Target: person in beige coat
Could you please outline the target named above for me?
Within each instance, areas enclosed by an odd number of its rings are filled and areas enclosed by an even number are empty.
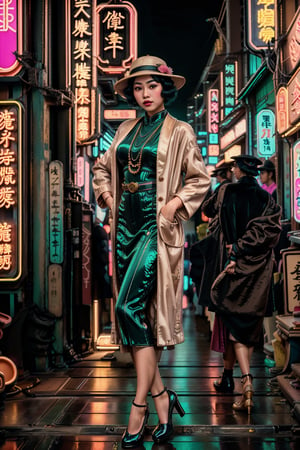
[[[147,55],[134,60],[127,74],[115,84],[115,90],[131,104],[139,106],[144,112],[140,118],[126,121],[119,126],[111,146],[94,167],[93,187],[98,204],[102,207],[108,206],[111,211],[113,266],[113,285],[116,319],[112,327],[112,342],[121,344],[122,348],[131,352],[137,374],[137,390],[131,409],[128,427],[122,438],[122,448],[134,448],[141,444],[148,415],[147,394],[151,391],[160,422],[151,435],[156,443],[166,442],[173,432],[172,415],[174,407],[181,415],[185,414],[175,392],[164,387],[159,371],[158,363],[162,349],[169,348],[184,341],[182,321],[183,270],[184,243],[185,239],[182,221],[190,219],[199,208],[210,186],[210,179],[202,159],[194,132],[190,125],[171,116],[165,109],[165,104],[176,97],[177,92],[185,83],[184,76],[174,75],[163,59]]]

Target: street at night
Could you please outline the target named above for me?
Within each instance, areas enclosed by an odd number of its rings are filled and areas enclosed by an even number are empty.
[[[180,3],[169,0],[0,0],[0,449],[178,449],[300,449],[300,12],[300,0],[217,0]]]

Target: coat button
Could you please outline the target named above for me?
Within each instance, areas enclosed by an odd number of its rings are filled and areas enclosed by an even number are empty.
[[[160,176],[159,179],[159,181],[164,181],[164,177],[162,176]]]
[[[163,201],[163,197],[160,196],[158,199],[159,202]]]

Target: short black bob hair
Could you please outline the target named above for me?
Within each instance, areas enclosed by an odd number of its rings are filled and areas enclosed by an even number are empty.
[[[168,77],[156,75],[151,75],[154,81],[159,82],[162,86],[162,96],[165,105],[169,105],[171,103],[176,99],[178,92],[176,88],[172,79]],[[128,103],[133,106],[138,106],[134,97],[133,90],[134,78],[129,78],[127,87],[123,91],[125,96]]]

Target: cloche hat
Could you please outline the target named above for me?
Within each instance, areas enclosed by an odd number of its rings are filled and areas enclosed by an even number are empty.
[[[262,166],[258,167],[259,172],[260,171],[275,172],[275,166],[272,161],[268,160],[265,160],[264,164]]]
[[[255,157],[256,156],[248,155],[236,155],[238,156],[233,156],[231,157],[236,163],[241,170],[247,174],[255,176],[258,175],[258,166],[262,165],[262,161]]]
[[[116,93],[118,93],[121,97],[125,98],[124,91],[128,84],[129,79],[139,76],[148,75],[157,75],[171,78],[172,79],[177,90],[178,90],[184,86],[186,80],[183,76],[175,75],[173,74],[173,70],[167,66],[166,62],[162,59],[151,55],[147,55],[138,58],[134,60],[129,70],[125,73],[124,77],[116,82],[114,88]]]
[[[211,176],[214,177],[216,177],[218,174],[219,173],[227,170],[228,169],[230,170],[231,169],[233,165],[233,161],[229,162],[225,162],[224,160],[216,164],[215,169],[211,172]]]

